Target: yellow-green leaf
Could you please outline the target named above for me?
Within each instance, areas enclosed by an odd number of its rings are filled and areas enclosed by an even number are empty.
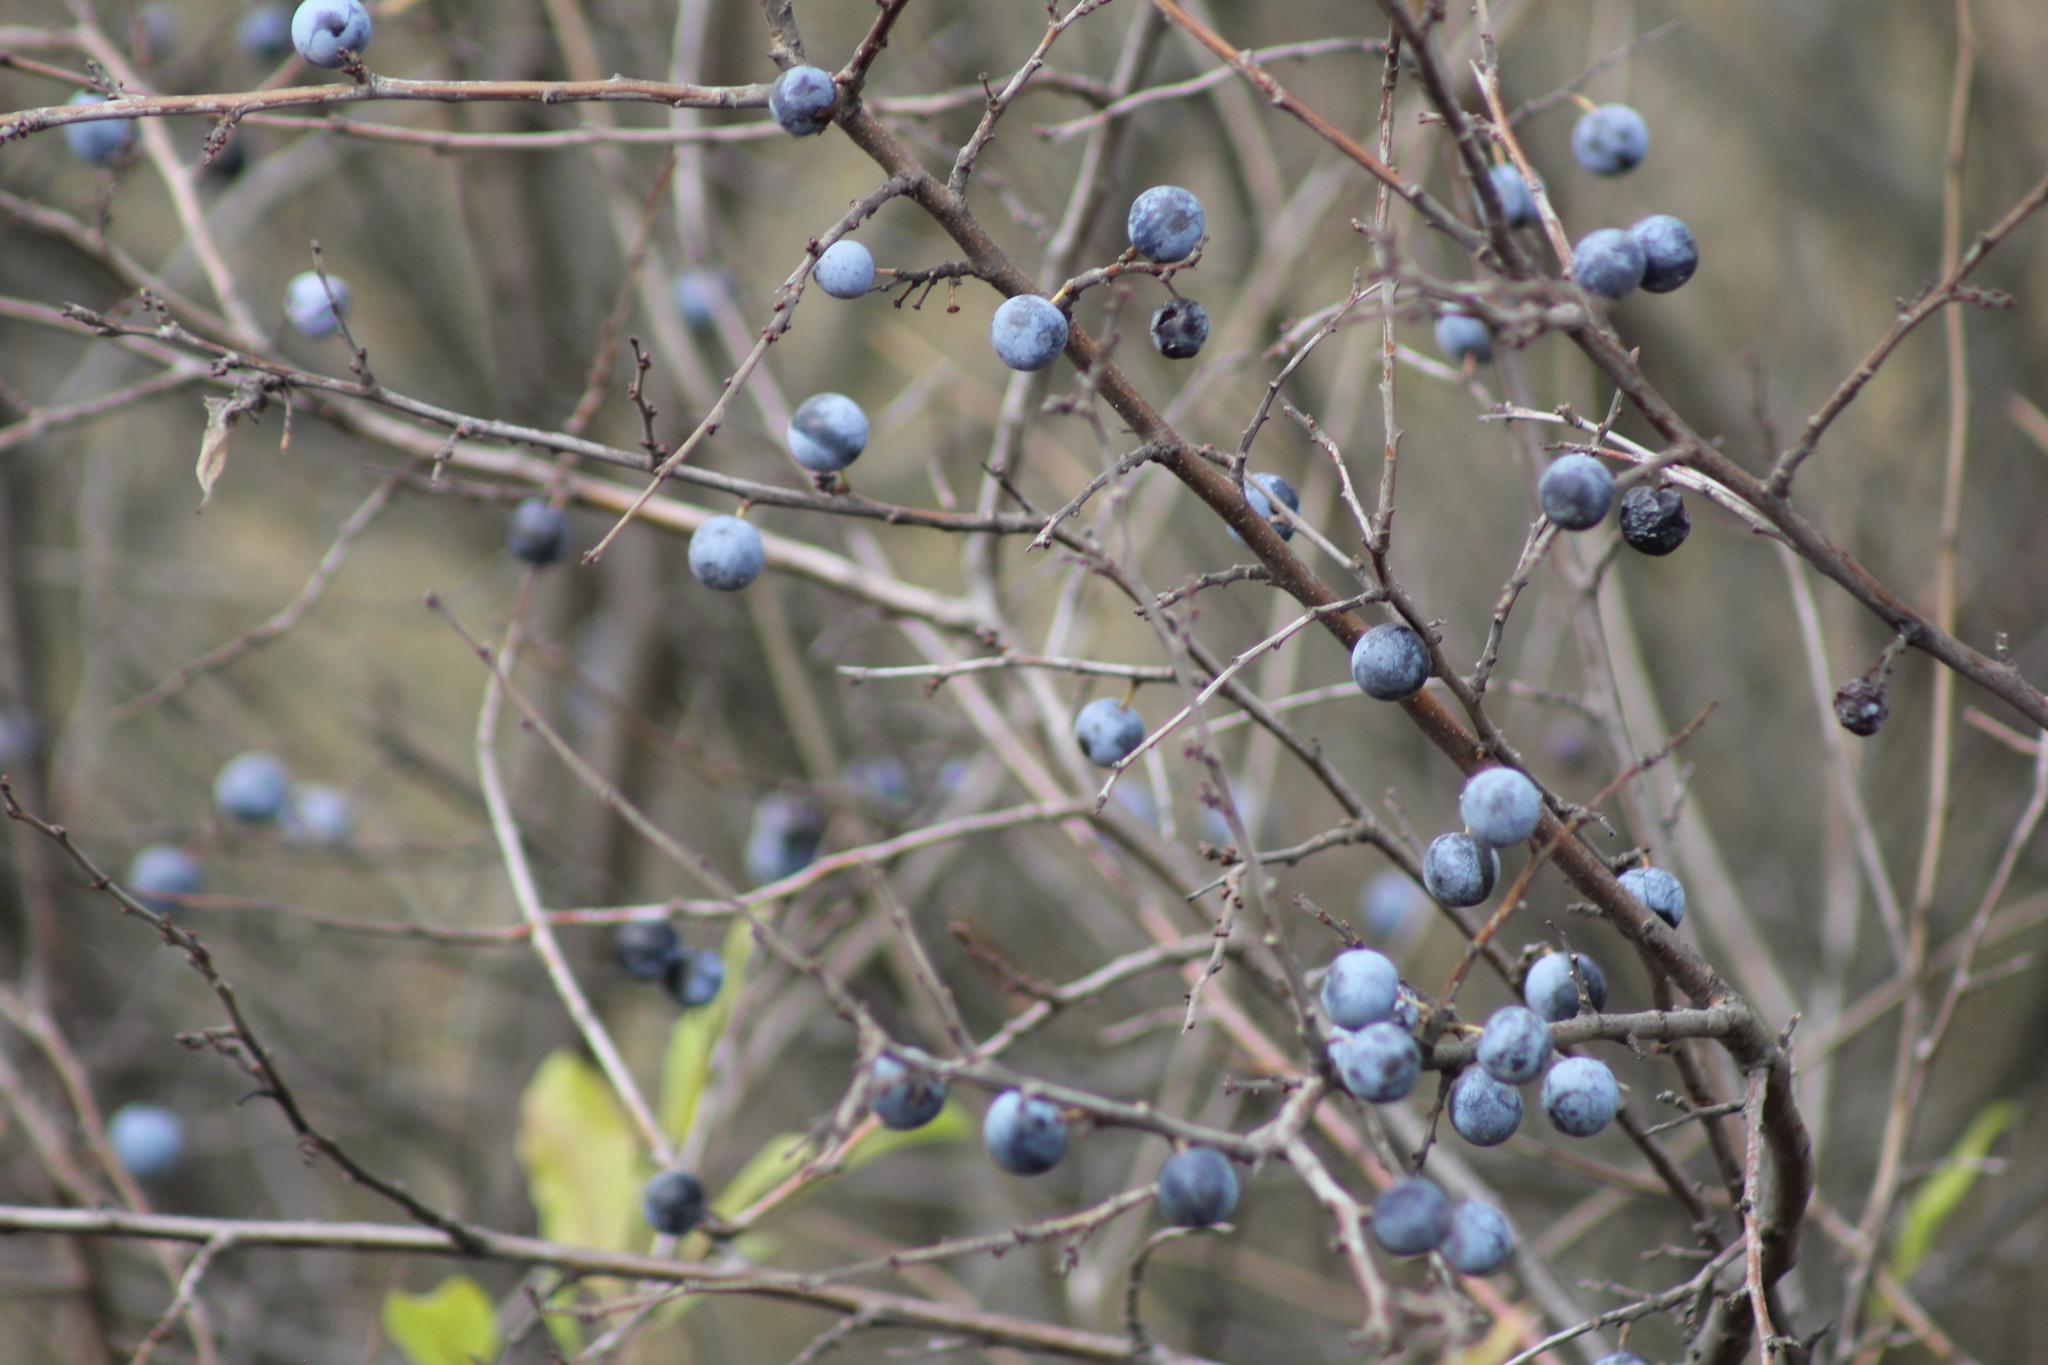
[[[458,1275],[445,1280],[428,1294],[414,1295],[393,1289],[384,1297],[380,1317],[385,1336],[414,1365],[472,1365],[472,1361],[493,1361],[499,1351],[494,1305],[479,1285],[470,1277]]]
[[[540,1235],[545,1239],[607,1250],[638,1249],[645,1236],[638,1213],[638,1194],[648,1171],[638,1138],[603,1075],[573,1052],[563,1048],[547,1056],[522,1096],[516,1152],[528,1179],[530,1197],[538,1216]]]
[[[752,932],[747,920],[735,919],[720,950],[726,969],[725,986],[709,1005],[685,1011],[674,1027],[665,1059],[657,1116],[663,1132],[676,1142],[684,1138],[694,1121],[698,1105],[708,1081],[712,1054],[730,1021],[752,948]]]
[[[1941,1168],[1927,1178],[1908,1203],[1887,1264],[1888,1271],[1896,1281],[1903,1285],[1920,1265],[1946,1220],[1966,1197],[1981,1172],[1981,1159],[2013,1120],[2015,1106],[2011,1100],[1995,1100],[1977,1114],[1949,1153]]]

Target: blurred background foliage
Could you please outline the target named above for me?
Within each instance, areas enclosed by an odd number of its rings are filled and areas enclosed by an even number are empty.
[[[227,473],[203,514],[190,472],[205,414],[190,388],[0,452],[0,701],[38,726],[5,756],[17,790],[54,813],[106,867],[153,840],[205,851],[210,899],[184,913],[214,948],[318,1120],[428,1202],[507,1230],[557,1232],[544,1185],[595,1202],[583,1232],[644,1238],[616,1202],[636,1190],[641,1167],[606,1176],[589,1159],[640,1161],[629,1133],[599,1142],[607,1098],[532,954],[341,931],[304,913],[445,927],[503,927],[518,919],[483,815],[471,755],[484,670],[421,600],[429,589],[483,634],[503,628],[523,571],[501,548],[507,499],[526,491],[457,476],[404,486],[288,636],[129,718],[123,704],[288,601],[383,474],[409,459],[298,414],[282,449],[277,409],[235,434]],[[1656,32],[1585,91],[1628,100],[1653,130],[1647,162],[1599,183],[1568,150],[1573,105],[1556,104],[1521,126],[1571,234],[1653,213],[1683,217],[1702,242],[1703,267],[1685,290],[1636,297],[1614,317],[1649,373],[1736,460],[1757,470],[1936,271],[1955,22],[1948,6],[1772,0],[1496,0],[1512,107]],[[923,661],[877,608],[771,574],[746,595],[704,592],[688,577],[681,542],[644,525],[598,564],[539,575],[521,683],[623,790],[737,880],[752,804],[778,789],[814,795],[832,813],[827,848],[1028,797],[955,701],[914,681],[848,685],[836,667]],[[236,175],[208,175],[200,193],[237,278],[267,327],[311,243],[353,288],[356,338],[396,390],[465,412],[558,427],[576,404],[626,256],[613,220],[657,186],[667,149],[648,145],[450,154],[320,132],[246,124]],[[1829,767],[1829,739],[1777,550],[1697,499],[1683,552],[1613,563],[1597,611],[1643,749],[1712,700],[1720,704],[1683,756],[1685,814],[1669,831],[1611,806],[1607,850],[1682,844],[1689,935],[1768,1010],[1766,977],[1804,1014],[1798,1043],[1892,973]],[[1181,287],[1209,307],[1215,328],[1203,356],[1174,365],[1141,338],[1158,287],[1093,292],[1079,314],[1189,437],[1231,451],[1278,362],[1266,351],[1290,323],[1341,300],[1371,255],[1353,220],[1370,220],[1374,186],[1305,131],[1232,82],[1134,114],[1076,269],[1121,249],[1122,206],[1144,186],[1177,183],[1201,196],[1211,243]],[[189,1161],[148,1190],[162,1209],[224,1216],[389,1218],[389,1210],[314,1164],[242,1076],[171,1036],[218,1022],[196,977],[20,833],[7,848],[5,951],[48,995],[103,1108],[147,1099],[185,1119]],[[974,505],[1009,378],[985,345],[989,291],[965,286],[895,306],[807,297],[700,463],[799,487],[776,416],[833,389],[858,398],[875,426],[852,485],[888,501]],[[2011,1101],[1980,1176],[1919,1207],[1925,1249],[1897,1262],[1960,1348],[1986,1361],[2048,1357],[2039,972],[2018,971],[1973,996],[1918,1119],[1915,1168],[1934,1169],[1973,1118]],[[659,356],[647,388],[669,443],[679,440],[804,253],[879,173],[838,134],[717,143],[683,153],[629,325]],[[611,965],[603,931],[564,930],[575,965],[645,1087],[711,1059],[690,1149],[714,1195],[837,1103],[854,1043],[812,989],[758,963],[725,1002],[732,1029],[683,1028],[661,993]],[[2048,408],[2048,236],[2025,228],[1975,282],[2019,296],[1968,316],[1969,460],[1961,521],[1960,636],[1986,650],[2000,631],[2031,678],[2048,677],[2048,579],[2034,537],[2048,501],[2048,421],[2024,429],[2019,403]],[[1045,825],[943,846],[900,862],[891,877],[983,1035],[1021,1006],[959,950],[959,922],[1035,978],[1067,981],[1143,942],[1141,903],[1196,930],[1107,844],[1090,857]],[[1451,657],[1476,658],[1533,509],[1518,449],[1482,405],[1438,370],[1404,368],[1396,565]],[[769,1222],[755,1251],[792,1267],[1048,1216],[1151,1178],[1158,1142],[1099,1130],[1025,1184],[996,1174],[971,1139],[879,1155]],[[1254,1177],[1231,1237],[1170,1246],[1147,1281],[1148,1322],[1159,1337],[1225,1360],[1348,1360],[1355,1296],[1305,1195],[1288,1181]],[[1939,324],[1901,351],[1832,432],[1798,488],[1799,504],[1886,583],[1931,605],[1947,415]],[[446,1266],[309,1252],[237,1254],[208,1282],[227,1360],[396,1360],[411,1302]],[[1207,1024],[1177,1042],[1181,985],[1145,977],[1035,1036],[1014,1063],[1049,1078],[1239,1126],[1269,1111],[1226,1080],[1258,1069]],[[1546,1156],[1542,1139],[1465,1153],[1571,1284],[1678,1276],[1642,1253],[1688,1237],[1669,1201]],[[693,890],[529,736],[506,728],[517,807],[552,907],[657,902]],[[2048,163],[2048,16],[2036,0],[1981,0],[1962,222],[1999,215]],[[370,66],[435,78],[565,78],[564,0],[385,3]],[[587,0],[597,70],[657,77],[690,60],[708,84],[774,75],[757,7],[688,0]],[[1001,80],[1029,54],[1046,12],[1031,0],[913,0],[868,90],[899,98]],[[176,285],[204,289],[159,181],[139,164],[116,181],[71,159],[56,133],[0,149],[0,188],[90,219]],[[1001,608],[1020,648],[1155,663],[1157,644],[1125,601],[1062,555],[1000,547]],[[1123,1269],[1142,1227],[1127,1219],[1090,1243],[1066,1275],[1043,1248],[922,1273],[913,1290],[1118,1331]],[[1872,1172],[1896,1037],[1892,1015],[1826,1054],[1800,1054],[1823,1198],[1853,1221]],[[973,178],[972,202],[1027,271],[1059,218],[1082,155],[1036,132],[1089,111],[1049,87],[1006,117]],[[1350,694],[1294,714],[1364,794],[1390,794],[1423,840],[1455,823],[1456,775],[1394,711]],[[1969,916],[2025,799],[2029,763],[1976,728],[1958,727],[1952,816],[1933,903],[1937,942]],[[864,883],[824,881],[786,913],[901,1038],[939,1042],[930,1010]],[[259,747],[351,795],[350,847],[295,848],[217,826],[209,783],[231,754]],[[1895,677],[1889,726],[1852,760],[1896,884],[1909,887],[1928,793],[1929,664],[1908,654]],[[1153,591],[1238,560],[1205,512],[1155,469],[1087,513]],[[140,375],[105,345],[0,317],[5,417],[85,398]],[[1288,387],[1346,452],[1355,478],[1375,483],[1381,438],[1374,326],[1323,344]],[[647,1334],[633,1360],[786,1360],[825,1324],[809,1311],[705,1301]],[[926,531],[755,508],[752,520],[948,593],[970,590],[960,540]],[[1263,844],[1284,846],[1342,817],[1290,759],[1248,726],[1219,735],[1236,795]],[[1585,619],[1549,568],[1518,606],[1499,678],[1576,695],[1589,687]],[[1568,797],[1589,798],[1619,766],[1598,727],[1572,709],[1496,690],[1491,702],[1534,769]],[[229,41],[240,6],[197,0],[156,6],[172,23],[147,79],[171,92],[246,88],[270,74]],[[0,1338],[7,1359],[80,1359],[40,1240],[0,1244]],[[0,295],[109,309],[123,291],[79,255],[0,216]],[[1069,739],[1051,723],[1109,687],[1066,676],[982,675],[982,685],[1075,792],[1093,790]],[[1369,7],[1316,0],[1192,5],[1235,43],[1384,33]],[[1031,422],[1015,488],[1038,509],[1065,501],[1104,453],[1086,422],[1058,413]],[[1362,50],[1274,67],[1336,125],[1365,137],[1377,112],[1379,58]],[[1551,337],[1474,377],[1597,417],[1609,399],[1576,350]],[[474,133],[575,128],[595,107],[370,104],[361,122]],[[1512,947],[1559,926],[1605,962],[1619,1009],[1651,1005],[1645,978],[1605,927],[1570,917],[1554,877],[1538,878]],[[138,1249],[84,1247],[116,1341],[132,1345],[165,1300],[157,1268]],[[1332,472],[1298,428],[1276,419],[1251,463],[1303,492],[1304,516],[1349,546]],[[1171,797],[1158,824],[1191,880],[1213,829],[1199,767],[1165,745],[1156,786]],[[1356,922],[1359,892],[1386,861],[1362,847],[1276,870],[1278,901],[1300,894]],[[1258,583],[1196,599],[1197,631],[1220,655],[1241,649],[1296,611]],[[1834,685],[1865,669],[1887,641],[1880,625],[1810,573]],[[1346,682],[1342,654],[1309,632],[1246,674],[1266,697]],[[929,266],[958,256],[904,201],[860,232],[882,266]],[[1056,71],[1106,78],[1139,9],[1118,0],[1054,49]],[[1838,1314],[1843,1260],[1811,1221],[1795,1296],[1809,1328]],[[689,268],[726,272],[731,309],[694,329],[666,309],[666,279]],[[1447,200],[1464,201],[1405,87],[1396,160]],[[2037,947],[2048,860],[2029,849],[2007,897],[2017,926],[1987,953]],[[1450,925],[1406,922],[1393,937],[1419,984],[1442,981],[1461,950]],[[475,1350],[524,1312],[502,1267],[474,1271],[501,1324],[485,1333],[470,1290],[444,1300]],[[837,66],[872,7],[799,5],[806,47]],[[974,105],[892,117],[937,167],[973,128]],[[17,1124],[0,1136],[0,1183],[9,1202],[54,1197]],[[1469,270],[1447,243],[1393,215],[1408,263],[1449,279]],[[1215,63],[1169,31],[1145,84],[1184,79]],[[0,71],[0,105],[59,103],[68,92],[23,71]],[[589,433],[632,448],[639,420],[616,387]],[[343,374],[343,348],[279,333],[278,346],[306,367]],[[10,0],[0,24],[70,23],[54,0]],[[1671,1083],[1648,1063],[1621,1068],[1640,1111]],[[569,1126],[556,1171],[537,1155],[542,1120]],[[1650,1355],[1678,1349],[1669,1325],[1647,1323],[1632,1340]],[[18,1085],[57,1092],[17,1035]],[[1572,1148],[1635,1170],[1617,1133]],[[1157,726],[1180,704],[1170,687],[1137,696]],[[664,111],[604,106],[628,126],[667,126]],[[142,31],[120,0],[96,8],[124,36]],[[1405,344],[1433,358],[1426,318],[1403,323]],[[891,1338],[856,1339],[846,1359],[885,1359]],[[1446,47],[1463,53],[1471,17],[1453,5]],[[579,549],[611,523],[575,511]],[[687,923],[686,938],[715,947],[721,923]],[[1474,980],[1467,1016],[1506,994]],[[759,110],[701,116],[710,125],[758,124]]]

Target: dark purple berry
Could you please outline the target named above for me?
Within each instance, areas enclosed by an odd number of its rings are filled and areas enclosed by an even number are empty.
[[[1628,545],[1642,553],[1654,556],[1668,555],[1682,545],[1690,532],[1690,520],[1681,495],[1673,488],[1653,489],[1646,485],[1636,485],[1622,499],[1618,518],[1622,537]]]
[[[1857,678],[1845,683],[1837,692],[1834,699],[1835,714],[1840,724],[1852,733],[1862,737],[1872,736],[1882,727],[1888,715],[1888,701],[1882,684],[1866,678]]]

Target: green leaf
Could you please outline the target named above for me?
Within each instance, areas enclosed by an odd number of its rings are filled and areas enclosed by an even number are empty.
[[[494,1304],[471,1277],[459,1275],[447,1279],[426,1295],[412,1295],[393,1289],[384,1297],[380,1317],[385,1336],[414,1365],[470,1365],[474,1361],[492,1361],[499,1350]]]
[[[662,1130],[672,1141],[680,1141],[688,1133],[709,1078],[712,1055],[730,1021],[752,948],[752,931],[747,921],[736,917],[720,950],[726,969],[726,985],[709,1005],[685,1011],[674,1027],[664,1062],[657,1117]]]
[[[1962,1202],[1981,1173],[1980,1162],[1996,1139],[2012,1124],[2016,1106],[2009,1100],[1995,1100],[1978,1113],[1951,1150],[1942,1167],[1927,1178],[1908,1203],[1886,1267],[1893,1278],[1903,1285],[1920,1265],[1945,1222]]]
[[[646,1236],[637,1208],[640,1186],[647,1177],[646,1161],[638,1137],[603,1075],[572,1051],[560,1048],[545,1059],[521,1098],[516,1152],[528,1178],[529,1191],[543,1239],[614,1251],[642,1248]]]

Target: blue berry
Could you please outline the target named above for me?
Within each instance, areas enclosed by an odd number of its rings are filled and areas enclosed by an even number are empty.
[[[708,949],[685,949],[668,965],[663,981],[670,995],[684,1008],[697,1008],[708,1004],[717,997],[724,984],[726,973],[724,961],[717,951]]]
[[[1373,1207],[1371,1229],[1375,1240],[1389,1253],[1399,1257],[1424,1255],[1439,1248],[1450,1235],[1452,1221],[1450,1205],[1439,1187],[1426,1178],[1416,1177],[1398,1182],[1383,1193]]]
[[[1041,295],[1021,294],[1006,300],[993,315],[990,331],[991,344],[999,359],[1008,367],[1022,371],[1036,371],[1051,365],[1065,349],[1069,335],[1069,321],[1059,308]]]
[[[1260,473],[1249,476],[1245,490],[1246,500],[1256,514],[1272,522],[1275,517],[1274,500],[1285,506],[1289,512],[1298,512],[1300,507],[1300,495],[1287,480],[1274,473]],[[1293,525],[1275,522],[1274,528],[1283,540],[1291,540],[1294,533]]]
[[[1396,1102],[1412,1092],[1420,1076],[1421,1054],[1415,1039],[1403,1028],[1391,1022],[1377,1022],[1355,1032],[1340,1031],[1334,1034],[1329,1050],[1331,1061],[1345,1090],[1361,1100],[1380,1104]]]
[[[1574,157],[1588,170],[1601,176],[1617,176],[1630,171],[1644,159],[1649,145],[1649,134],[1643,118],[1631,107],[1617,103],[1601,106],[1584,113],[1574,126],[1571,140]]]
[[[822,252],[813,269],[813,277],[826,294],[839,299],[855,299],[865,295],[874,281],[875,271],[872,255],[864,245],[850,238],[843,238]]]
[[[102,120],[63,124],[64,137],[72,154],[82,160],[95,165],[105,164],[133,143],[137,135],[133,120]],[[105,96],[91,91],[79,91],[67,101],[68,105],[95,104],[105,102]]]
[[[1460,796],[1460,814],[1474,838],[1496,847],[1507,847],[1532,837],[1540,821],[1543,809],[1540,791],[1524,773],[1509,767],[1493,767],[1474,774],[1467,781]]]
[[[1361,890],[1358,911],[1368,930],[1379,939],[1390,939],[1405,927],[1427,906],[1427,897],[1405,872],[1389,869],[1372,878]]]
[[[1462,363],[1468,355],[1480,362],[1491,361],[1493,356],[1490,332],[1482,320],[1464,313],[1444,312],[1435,322],[1435,337],[1439,348],[1453,361]]]
[[[825,826],[823,814],[806,800],[781,793],[771,793],[757,804],[745,853],[747,870],[756,885],[763,885],[795,875],[815,859]]]
[[[1446,1107],[1452,1129],[1468,1142],[1480,1147],[1492,1147],[1504,1142],[1517,1131],[1523,1114],[1523,1103],[1518,1090],[1495,1079],[1483,1067],[1473,1066],[1462,1072],[1452,1086]]]
[[[1525,1084],[1537,1078],[1552,1055],[1553,1047],[1549,1026],[1533,1011],[1523,1006],[1509,1005],[1495,1011],[1486,1024],[1476,1049],[1476,1058],[1481,1067],[1496,1080],[1509,1085]]]
[[[674,927],[665,919],[627,921],[614,932],[612,947],[615,960],[628,975],[645,980],[663,979],[684,951]]]
[[[1113,698],[1103,697],[1090,702],[1079,711],[1075,723],[1075,736],[1083,753],[1094,766],[1110,768],[1129,756],[1143,740],[1145,733],[1143,721],[1137,712]]]
[[[947,1084],[938,1078],[914,1072],[892,1057],[878,1057],[871,1068],[873,1088],[869,1101],[870,1110],[884,1126],[892,1130],[905,1131],[921,1128],[937,1117],[944,1107],[948,1092]]]
[[[1321,999],[1324,1011],[1332,1024],[1343,1029],[1356,1030],[1389,1018],[1393,1013],[1398,993],[1399,973],[1391,959],[1369,947],[1343,951],[1333,960],[1321,983]]]
[[[507,546],[516,559],[537,567],[543,567],[561,559],[569,548],[572,536],[567,513],[543,498],[530,498],[521,501],[514,509],[507,526]]]
[[[738,517],[721,515],[709,519],[692,534],[688,549],[688,562],[693,575],[707,587],[728,592],[743,589],[757,579],[765,567],[765,550],[760,536],[753,526]]]
[[[1601,1358],[1593,1365],[1648,1365],[1643,1359],[1630,1352],[1615,1352]]]
[[[304,0],[291,20],[291,39],[300,54],[311,65],[332,70],[341,66],[345,49],[360,55],[372,36],[371,18],[360,0]]]
[[[1675,929],[1685,915],[1686,899],[1682,884],[1674,875],[1662,868],[1640,867],[1623,872],[1619,879],[1622,887]]]
[[[1188,359],[1199,353],[1206,341],[1209,331],[1209,320],[1206,311],[1200,303],[1192,299],[1176,297],[1156,310],[1150,321],[1150,336],[1155,348],[1168,359]]]
[[[166,897],[198,894],[204,887],[203,869],[199,859],[181,847],[165,844],[153,844],[140,849],[129,866],[126,882],[127,889],[144,906],[161,915],[171,915],[179,909],[178,903]]]
[[[1186,259],[1200,243],[1205,231],[1205,213],[1199,200],[1190,190],[1163,184],[1144,191],[1134,201],[1127,217],[1127,230],[1130,243],[1142,255],[1156,262],[1173,262]]]
[[[984,1144],[995,1163],[1007,1172],[1022,1176],[1034,1176],[1050,1170],[1064,1157],[1068,1143],[1068,1127],[1057,1105],[1043,1098],[1026,1099],[1020,1090],[1010,1089],[998,1095],[985,1113],[983,1128]]]
[[[1452,1212],[1450,1233],[1442,1248],[1446,1261],[1462,1275],[1489,1276],[1504,1268],[1512,1258],[1514,1243],[1513,1232],[1506,1218],[1498,1209],[1486,1204],[1467,1200],[1457,1205]]]
[[[1643,253],[1646,265],[1640,287],[1651,293],[1671,292],[1687,282],[1698,268],[1699,252],[1695,236],[1683,221],[1673,216],[1660,214],[1644,218],[1630,227],[1627,232]]]
[[[863,452],[869,436],[869,423],[863,410],[854,400],[838,393],[825,392],[812,396],[797,408],[786,430],[786,440],[793,457],[800,466],[817,473],[831,473],[846,468]]]
[[[1538,496],[1542,512],[1566,531],[1584,531],[1600,525],[1612,504],[1614,483],[1611,473],[1593,456],[1573,452],[1554,460],[1539,479]]]
[[[1590,233],[1574,246],[1573,279],[1587,292],[1613,300],[1619,300],[1635,290],[1643,280],[1647,264],[1641,246],[1628,234],[1618,229],[1604,228]]]
[[[1423,865],[1424,888],[1433,898],[1446,905],[1463,908],[1480,904],[1491,894],[1500,874],[1499,857],[1493,847],[1482,844],[1465,833],[1449,833],[1437,837],[1426,850]]]
[[[0,774],[18,770],[23,766],[34,762],[41,747],[41,726],[34,713],[25,709],[12,710],[0,710]]]
[[[285,810],[291,787],[289,773],[281,761],[266,753],[246,752],[230,760],[217,774],[213,788],[214,803],[221,815],[229,819],[250,824],[266,824],[278,820]]]
[[[157,1105],[131,1102],[115,1111],[108,1124],[107,1134],[117,1160],[135,1177],[146,1179],[167,1173],[178,1165],[184,1154],[185,1142],[182,1122],[174,1113]]]
[[[815,66],[799,65],[783,71],[771,86],[768,103],[771,114],[782,128],[793,136],[809,136],[822,132],[831,120],[830,111],[838,95],[831,74]]]
[[[239,47],[251,55],[270,61],[280,60],[292,50],[291,17],[282,4],[262,4],[248,11],[237,24],[236,40]]]
[[[1354,645],[1351,657],[1351,673],[1356,684],[1369,696],[1382,701],[1402,701],[1421,690],[1430,673],[1430,660],[1427,648],[1419,635],[1406,625],[1389,622],[1369,628]]]
[[[348,286],[341,278],[330,275],[324,284],[318,273],[308,271],[295,276],[287,285],[284,308],[288,321],[304,336],[317,340],[331,337],[339,331],[342,313],[348,311],[351,301]]]
[[[1534,197],[1518,169],[1512,164],[1503,163],[1492,168],[1488,177],[1501,204],[1507,225],[1512,228],[1531,226],[1538,221],[1538,213]]]
[[[1173,1227],[1206,1227],[1226,1222],[1234,1211],[1240,1194],[1239,1180],[1229,1159],[1211,1147],[1194,1146],[1173,1155],[1160,1167],[1157,1183],[1157,1202],[1163,1220]]]
[[[1619,1089],[1612,1072],[1600,1061],[1587,1057],[1568,1057],[1559,1061],[1544,1078],[1541,1093],[1544,1109],[1554,1127],[1568,1136],[1590,1137],[1604,1129],[1616,1116],[1620,1103]]]
[[[286,840],[295,844],[319,847],[339,847],[348,844],[353,836],[354,819],[350,799],[342,790],[324,784],[302,783],[294,786],[281,817],[281,828]]]
[[[733,290],[730,275],[722,269],[697,269],[678,274],[671,287],[671,302],[687,326],[700,331],[714,326],[716,301],[732,297]]]
[[[1618,519],[1621,535],[1626,543],[1639,552],[1654,556],[1668,555],[1681,546],[1689,534],[1690,520],[1683,498],[1675,488],[1653,489],[1644,483],[1628,489],[1621,502]]]
[[[671,1236],[684,1236],[702,1222],[706,1212],[705,1192],[700,1180],[690,1172],[669,1169],[653,1177],[644,1188],[641,1203],[642,1216],[656,1232]]]
[[[1604,1009],[1607,991],[1604,975],[1596,963],[1587,955],[1553,952],[1538,958],[1530,967],[1525,979],[1524,1000],[1530,1009],[1547,1021],[1559,1022],[1573,1018],[1580,1012],[1582,1001],[1595,1013]],[[1583,989],[1573,973],[1572,962],[1576,962],[1578,977],[1583,979]]]

